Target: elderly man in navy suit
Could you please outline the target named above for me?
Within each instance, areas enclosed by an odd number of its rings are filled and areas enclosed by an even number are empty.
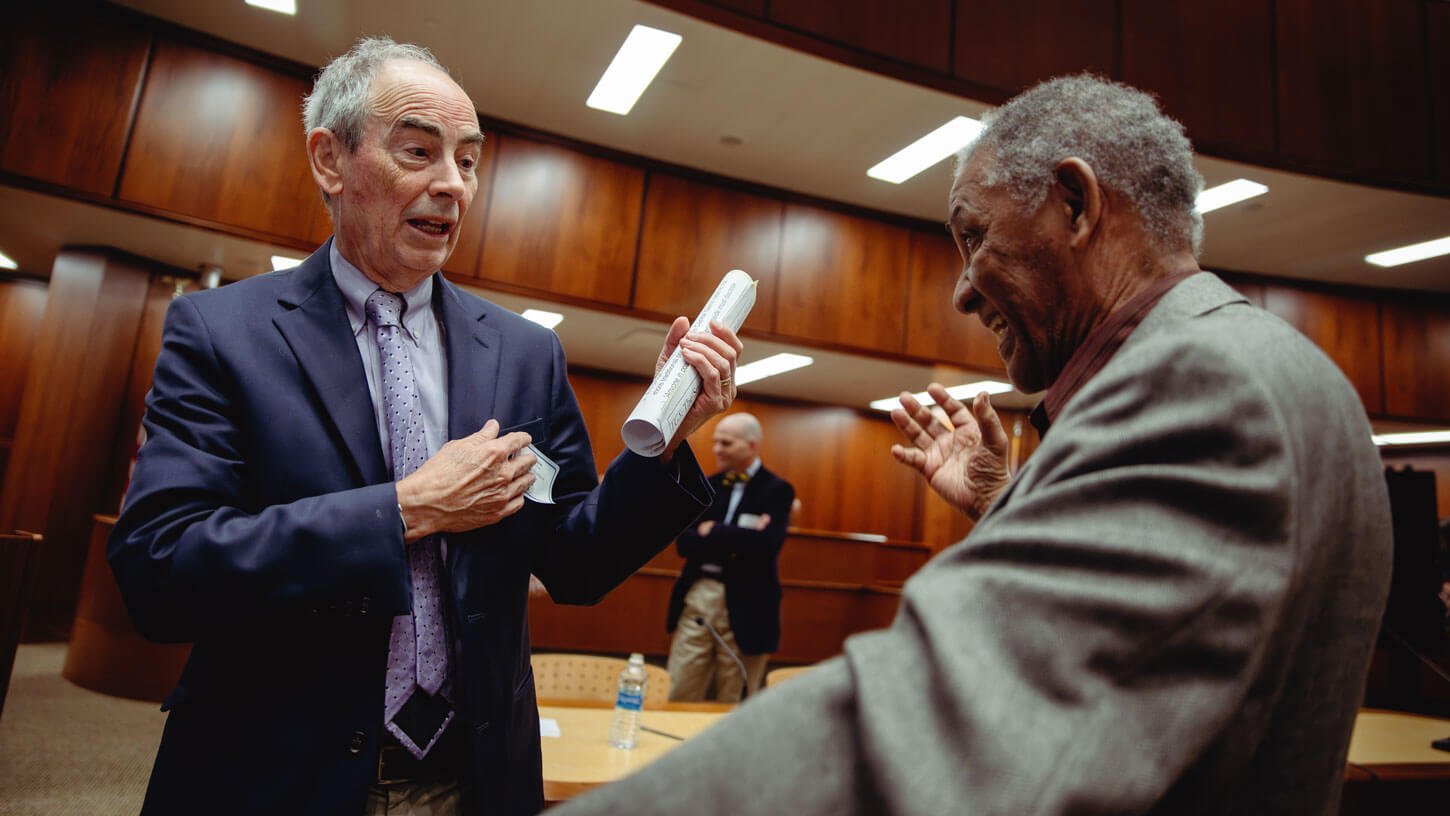
[[[451,284],[439,274],[474,196],[483,135],[471,100],[426,50],[382,39],[363,40],[321,72],[305,107],[308,159],[333,221],[335,236],[298,267],[177,299],[168,314],[145,421],[147,436],[108,554],[139,631],[156,640],[195,642],[182,679],[163,707],[170,712],[145,802],[146,814],[532,813],[543,807],[539,731],[525,608],[531,572],[562,602],[592,603],[638,568],[706,509],[713,495],[684,438],[731,403],[739,341],[727,327],[691,334],[683,317],[670,326],[660,360],[677,348],[703,379],[701,393],[661,457],[619,456],[600,482],[557,336]]]

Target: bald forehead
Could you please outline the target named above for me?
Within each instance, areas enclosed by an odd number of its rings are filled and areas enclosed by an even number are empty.
[[[741,413],[726,415],[717,425],[717,431],[749,440],[759,440],[761,435],[760,423],[752,415]]]
[[[466,92],[447,74],[426,63],[408,59],[394,59],[386,62],[379,68],[369,90],[369,105],[373,113],[388,122],[396,122],[408,117],[423,119],[440,116],[451,126],[477,132],[479,128],[476,110]],[[418,116],[427,111],[428,117]]]

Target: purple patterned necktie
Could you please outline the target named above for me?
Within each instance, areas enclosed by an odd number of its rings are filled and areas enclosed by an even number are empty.
[[[415,757],[422,759],[454,717],[454,712],[441,694],[447,676],[448,652],[441,601],[440,578],[441,561],[438,541],[432,536],[408,545],[412,584],[412,614],[394,617],[391,635],[386,683],[385,726]],[[401,296],[379,289],[369,296],[364,309],[375,326],[381,366],[379,385],[389,433],[394,478],[399,480],[416,470],[428,457],[422,411],[410,357],[400,324],[404,303]]]

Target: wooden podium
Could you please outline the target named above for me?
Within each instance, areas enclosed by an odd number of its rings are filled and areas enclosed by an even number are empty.
[[[75,684],[99,692],[134,699],[161,702],[177,683],[190,651],[190,644],[157,644],[145,640],[134,628],[106,559],[107,542],[116,517],[97,515],[94,520],[71,636],[62,675]]]

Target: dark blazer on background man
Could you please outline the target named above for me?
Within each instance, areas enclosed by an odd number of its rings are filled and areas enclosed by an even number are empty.
[[[746,483],[736,514],[770,514],[770,524],[763,530],[724,524],[733,488],[723,485],[724,471],[709,478],[717,495],[702,521],[709,520],[716,522],[708,536],[698,536],[695,525],[680,534],[676,542],[679,554],[687,561],[673,589],[668,612],[667,631],[673,632],[682,610],[689,588],[702,576],[701,563],[711,562],[722,566],[730,626],[740,650],[748,654],[770,654],[779,648],[781,587],[776,563],[786,535],[795,494],[792,485],[761,466]]]
[[[195,642],[181,681],[162,707],[170,712],[146,800],[145,813],[359,814],[375,772],[383,724],[384,676],[392,618],[411,611],[409,573],[392,475],[385,466],[362,362],[329,261],[330,241],[298,267],[178,298],[170,305],[145,420],[146,439],[108,552],[134,622],[149,639]],[[540,746],[526,609],[529,573],[537,574],[561,603],[592,603],[647,561],[706,508],[711,489],[686,445],[676,453],[679,482],[658,461],[623,452],[610,466],[601,485],[556,335],[435,276],[433,299],[447,353],[448,437],[466,437],[494,417],[504,432],[522,429],[559,468],[552,505],[532,503],[494,526],[446,536],[446,610],[453,638],[452,694],[469,747],[470,813],[533,813],[542,807]]]

